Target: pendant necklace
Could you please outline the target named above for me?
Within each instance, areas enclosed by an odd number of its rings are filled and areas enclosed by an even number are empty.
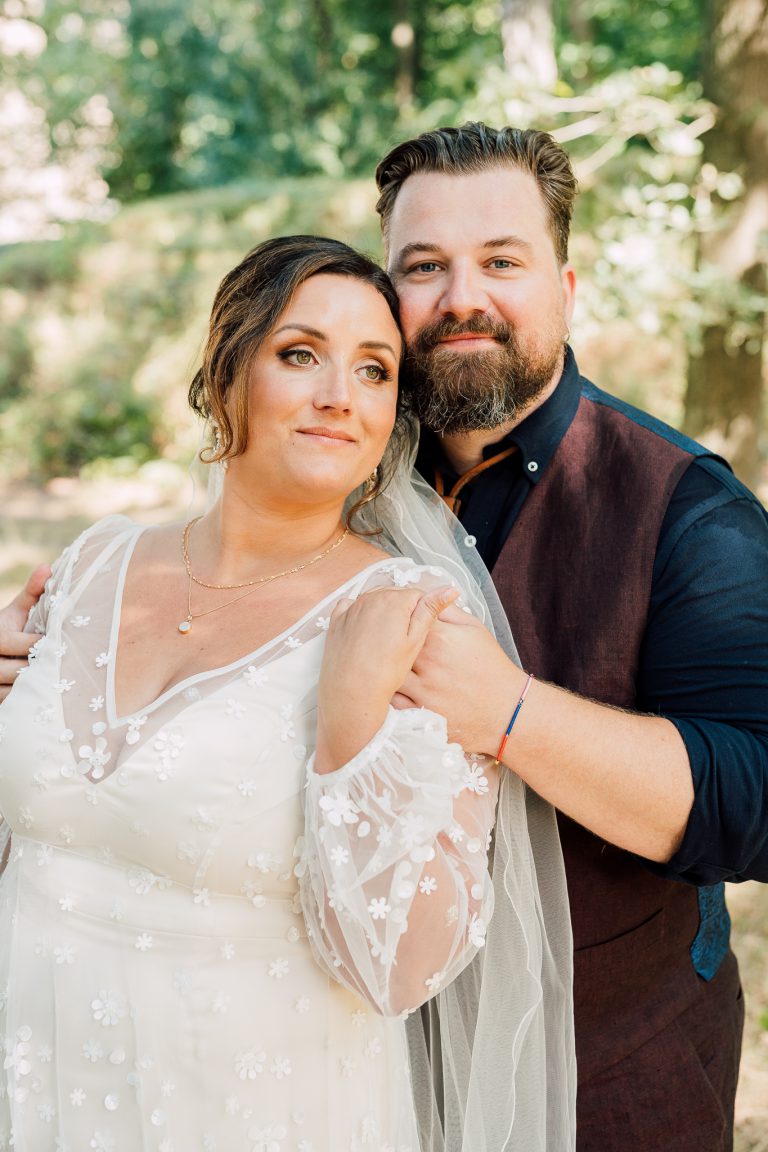
[[[325,557],[342,544],[351,531],[348,527],[323,551],[305,562],[274,574],[255,578],[240,583],[230,584],[207,583],[193,574],[189,552],[189,540],[191,529],[201,517],[197,517],[186,523],[182,537],[182,555],[188,578],[187,601],[187,615],[177,626],[178,633],[188,635],[191,631],[193,619],[197,619],[232,605],[245,598],[259,587],[285,576],[291,575],[310,567]],[[201,612],[192,612],[192,583],[209,589],[230,590],[246,589],[233,599]]]

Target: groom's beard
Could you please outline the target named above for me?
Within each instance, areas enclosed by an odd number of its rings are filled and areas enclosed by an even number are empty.
[[[439,433],[459,433],[496,428],[519,416],[544,390],[562,367],[564,343],[562,335],[555,336],[551,329],[538,332],[536,347],[523,349],[513,327],[486,315],[476,315],[463,322],[443,318],[421,329],[408,348],[408,401],[423,425]],[[462,352],[440,341],[464,332],[490,336],[497,342],[486,350]]]

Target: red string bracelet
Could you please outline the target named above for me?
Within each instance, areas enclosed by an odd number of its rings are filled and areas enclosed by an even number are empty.
[[[498,766],[501,762],[503,753],[509,737],[528,693],[531,683],[534,678],[533,674],[529,673],[523,690],[511,717],[509,724],[504,734],[495,757],[495,762]]]

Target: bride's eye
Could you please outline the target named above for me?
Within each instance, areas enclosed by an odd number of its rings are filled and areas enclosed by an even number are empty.
[[[392,379],[392,374],[385,368],[381,365],[376,363],[372,363],[363,366],[363,372],[366,379],[372,382],[384,382]]]
[[[299,366],[308,366],[313,362],[314,358],[311,352],[303,347],[296,349],[288,349],[278,353],[279,358],[289,363],[293,363]]]

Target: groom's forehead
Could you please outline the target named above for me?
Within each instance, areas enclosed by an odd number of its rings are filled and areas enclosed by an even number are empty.
[[[492,237],[522,235],[533,241],[548,230],[547,210],[538,186],[531,174],[506,164],[469,173],[417,172],[403,181],[384,227],[384,239],[388,265],[399,262],[416,245],[425,251],[451,246],[460,239],[462,244],[482,246]]]

